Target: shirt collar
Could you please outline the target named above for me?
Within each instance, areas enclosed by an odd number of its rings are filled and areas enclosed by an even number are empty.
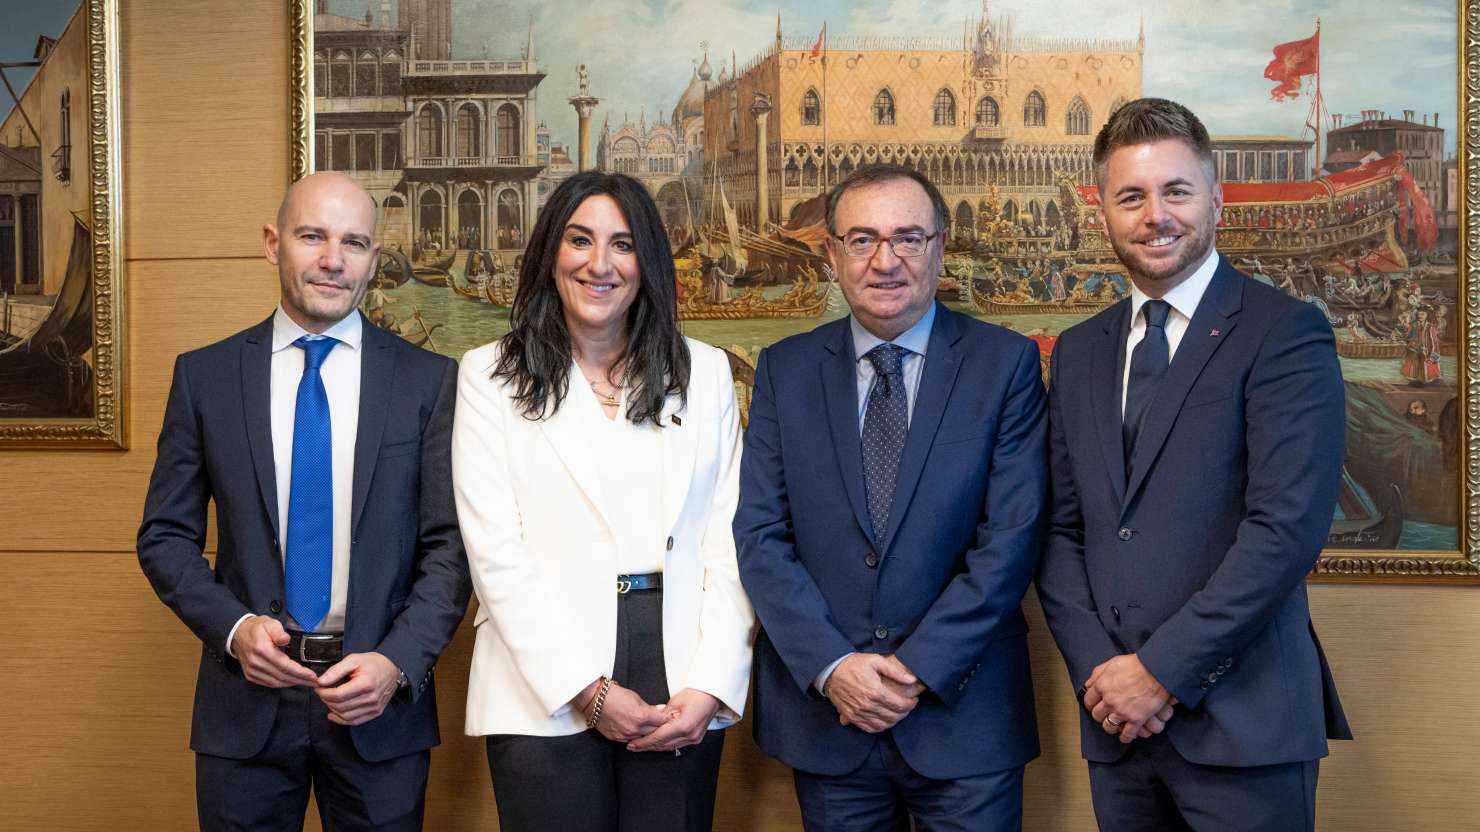
[[[936,311],[936,305],[933,301],[919,321],[890,342],[916,354],[925,355]],[[885,342],[865,329],[854,316],[850,315],[849,320],[851,333],[856,359],[861,359],[873,348]]]
[[[1217,268],[1220,259],[1215,249],[1210,249],[1204,260],[1188,278],[1168,292],[1161,298],[1187,320],[1191,319]],[[1138,325],[1144,326],[1140,312],[1142,307],[1150,298],[1137,287],[1132,280],[1131,285],[1132,306],[1131,311],[1131,324],[1134,329]]]
[[[273,316],[273,329],[272,352],[276,353],[291,346],[299,337],[308,336],[312,339],[322,337],[306,331],[290,318],[280,303]],[[327,329],[322,336],[334,338],[352,349],[359,350],[363,336],[362,317],[356,310]]]

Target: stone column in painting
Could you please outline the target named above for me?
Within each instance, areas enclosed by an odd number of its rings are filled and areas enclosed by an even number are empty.
[[[589,170],[590,118],[600,100],[590,95],[589,88],[589,77],[586,65],[580,64],[577,69],[579,88],[578,94],[567,99],[578,113],[578,172]]]
[[[767,125],[768,117],[773,108],[769,96],[762,93],[755,93],[750,110],[755,119],[757,132],[756,147],[756,227],[757,233],[764,235],[769,213],[768,172],[767,147],[768,142]]]

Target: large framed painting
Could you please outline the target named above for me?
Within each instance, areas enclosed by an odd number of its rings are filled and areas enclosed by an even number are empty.
[[[0,103],[0,324],[0,447],[127,448],[126,391],[121,254],[117,18],[115,0],[75,0],[69,3],[31,3],[8,15],[0,66],[4,89]]]
[[[1480,412],[1477,400],[1475,187],[1477,65],[1476,2],[1358,1],[1334,7],[1311,0],[1257,3],[1230,18],[1225,3],[1191,0],[1149,21],[1097,1],[895,3],[881,14],[863,5],[783,2],[778,14],[735,0],[668,12],[560,0],[514,4],[484,0],[294,0],[293,171],[341,169],[363,184],[381,207],[382,267],[363,309],[372,321],[426,347],[454,356],[504,334],[527,234],[546,196],[564,178],[588,167],[631,174],[646,184],[660,207],[674,248],[683,330],[729,351],[742,398],[757,355],[770,342],[847,314],[825,259],[822,197],[858,165],[880,160],[913,166],[939,185],[949,204],[948,250],[938,295],[950,307],[1032,336],[1047,362],[1059,332],[1126,295],[1128,283],[1102,232],[1091,163],[1092,137],[1119,104],[1148,94],[1179,100],[1198,112],[1210,129],[1225,196],[1218,249],[1243,271],[1323,309],[1336,334],[1348,402],[1346,467],[1319,580],[1480,581]]]

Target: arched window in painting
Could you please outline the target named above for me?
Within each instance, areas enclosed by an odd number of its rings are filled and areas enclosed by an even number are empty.
[[[443,121],[441,111],[430,103],[423,106],[417,117],[417,153],[420,158],[436,158],[443,156]]]
[[[518,241],[517,247],[522,247],[522,236],[521,201],[518,192],[512,189],[506,189],[499,194],[497,201],[497,221],[499,237],[501,247],[513,246]]]
[[[497,142],[496,151],[499,156],[514,157],[521,155],[521,120],[519,110],[511,104],[504,104],[497,112]]]
[[[881,90],[876,94],[873,104],[873,117],[876,125],[895,125],[895,99],[887,88]]]
[[[480,113],[476,106],[470,103],[465,103],[457,110],[456,119],[456,156],[463,158],[479,157],[482,153],[480,124],[481,120]]]
[[[975,125],[986,127],[996,127],[1000,125],[1000,112],[998,102],[990,96],[985,96],[977,103],[975,114]]]
[[[1024,105],[1024,125],[1030,127],[1041,127],[1046,125],[1046,103],[1042,94],[1035,90],[1026,97]]]
[[[1090,131],[1090,111],[1082,97],[1076,96],[1071,102],[1066,112],[1066,121],[1065,132],[1069,135],[1088,135]]]
[[[936,94],[933,105],[933,122],[935,126],[954,126],[956,122],[956,103],[954,95],[946,88],[942,88]]]
[[[803,95],[801,103],[801,124],[805,126],[812,126],[820,124],[820,98],[815,90],[809,88]]]
[[[429,189],[420,196],[419,226],[424,236],[436,242],[439,247],[443,244],[443,203],[441,193],[434,189]]]

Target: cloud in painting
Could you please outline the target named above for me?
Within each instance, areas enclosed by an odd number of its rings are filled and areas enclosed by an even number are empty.
[[[991,2],[991,16],[1011,16],[1015,35],[1031,37],[1135,39],[1144,19],[1146,41],[1143,92],[1181,100],[1201,115],[1213,133],[1300,135],[1310,101],[1271,102],[1272,83],[1261,75],[1275,44],[1311,36],[1319,17],[1322,27],[1322,90],[1330,112],[1352,114],[1368,109],[1440,113],[1450,153],[1455,141],[1457,11],[1454,4],[1421,0],[1260,0],[1240,5],[1220,0],[1187,0],[1177,3],[1106,3],[1101,0],[1060,0],[1050,5],[1021,0]],[[539,89],[538,118],[550,126],[557,141],[574,143],[577,121],[565,99],[576,91],[575,65],[589,65],[592,92],[602,99],[596,119],[667,117],[703,55],[703,41],[716,76],[733,52],[742,66],[774,42],[778,2],[767,0],[454,0],[454,55],[466,57],[522,55],[532,21],[538,62],[547,76]],[[784,35],[812,39],[826,19],[831,35],[919,35],[960,41],[964,20],[982,14],[980,0],[823,0],[779,3]],[[363,16],[365,0],[331,0],[337,13]]]

